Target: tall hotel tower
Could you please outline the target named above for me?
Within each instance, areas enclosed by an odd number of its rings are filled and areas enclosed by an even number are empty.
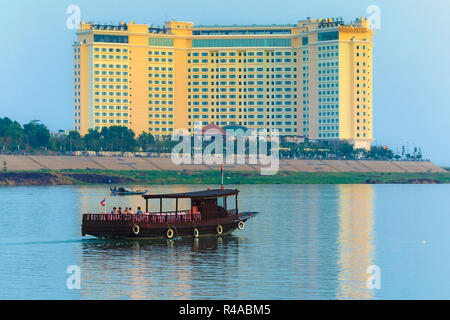
[[[240,125],[252,129],[278,129],[281,135],[305,136],[312,140],[348,140],[357,148],[369,148],[373,139],[372,126],[372,41],[373,31],[365,17],[346,25],[341,19],[306,19],[295,25],[231,25],[195,26],[191,22],[172,21],[165,23],[164,28],[130,22],[117,25],[103,25],[82,22],[77,34],[78,39],[74,44],[74,129],[85,135],[90,130],[115,125],[127,126],[138,135],[144,131],[157,136],[168,135],[181,127],[193,132],[195,127],[214,123],[220,126]]]

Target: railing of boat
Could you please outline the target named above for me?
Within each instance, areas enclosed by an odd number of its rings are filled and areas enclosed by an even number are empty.
[[[117,214],[105,213],[95,214],[91,213],[83,214],[83,221],[122,221],[133,222],[156,223],[179,222],[193,222],[201,220],[201,216],[200,212],[192,213],[188,211],[178,211],[176,215],[175,212],[150,213],[128,214]]]

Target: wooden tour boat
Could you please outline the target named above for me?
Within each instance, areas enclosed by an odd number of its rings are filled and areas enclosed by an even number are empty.
[[[219,189],[209,190],[182,193],[151,195],[143,195],[145,202],[145,212],[132,214],[113,214],[107,213],[95,214],[89,213],[83,214],[81,231],[83,236],[90,235],[100,238],[112,239],[117,238],[129,238],[133,239],[146,238],[163,238],[172,239],[179,236],[184,237],[189,236],[196,237],[216,235],[220,236],[231,233],[237,228],[241,230],[244,229],[246,221],[259,213],[257,212],[238,212],[238,189]],[[170,199],[175,200],[175,211],[163,212],[163,199]],[[159,199],[159,211],[151,213],[149,206],[150,199]],[[190,210],[179,210],[179,199],[190,199]]]

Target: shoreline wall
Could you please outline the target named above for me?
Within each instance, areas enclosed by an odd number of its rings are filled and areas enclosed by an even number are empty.
[[[188,165],[177,165],[172,162],[170,158],[142,157],[108,157],[86,156],[55,156],[51,155],[47,156],[37,155],[0,155],[0,170],[3,170],[5,160],[7,171],[27,171],[50,170],[75,170],[79,169],[84,170],[88,169],[95,170],[129,170],[144,171],[149,170],[160,171],[175,170],[179,171],[184,170],[194,171],[211,170],[220,170],[220,165],[200,165],[196,164]],[[431,162],[397,161],[346,160],[280,160],[279,165],[279,171],[302,172],[394,172],[402,173],[415,172],[447,172],[447,171]],[[233,171],[258,171],[262,168],[258,165],[242,164],[236,164],[232,165],[224,164],[224,170]]]

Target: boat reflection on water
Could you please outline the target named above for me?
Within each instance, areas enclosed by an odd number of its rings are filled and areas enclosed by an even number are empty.
[[[195,299],[202,296],[206,298],[214,296],[215,287],[211,285],[213,279],[226,279],[232,277],[237,267],[240,239],[232,235],[222,237],[212,238],[138,241],[107,241],[95,240],[83,242],[80,260],[80,267],[82,271],[82,288],[80,292],[84,299],[92,299],[101,298],[106,296],[110,299],[192,299],[195,292]],[[232,285],[227,289],[227,283],[221,283],[220,292],[228,291],[230,295],[234,289]]]

